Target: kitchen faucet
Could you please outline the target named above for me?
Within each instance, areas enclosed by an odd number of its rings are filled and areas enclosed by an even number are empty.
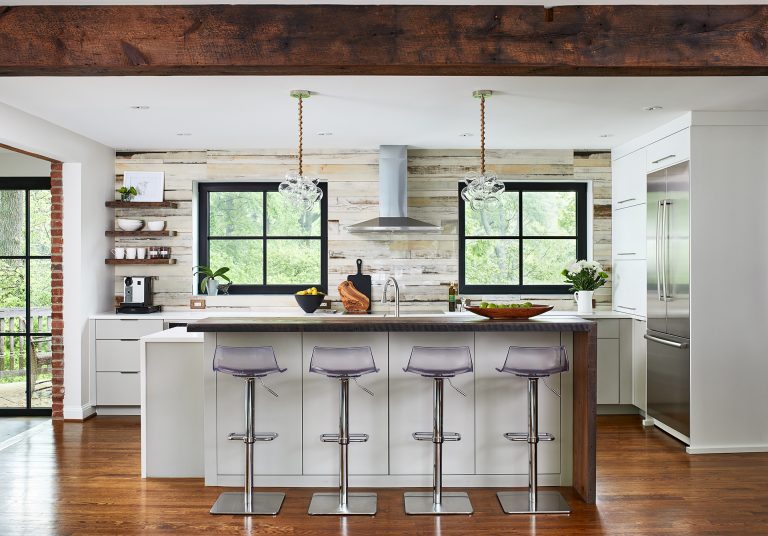
[[[382,299],[381,303],[383,304],[387,303],[387,290],[390,282],[392,282],[394,286],[395,292],[395,316],[398,317],[400,316],[400,295],[399,286],[395,278],[391,276],[389,276],[384,285],[383,290]]]

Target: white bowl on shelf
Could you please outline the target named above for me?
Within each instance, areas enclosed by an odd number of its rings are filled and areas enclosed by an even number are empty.
[[[165,228],[166,222],[164,220],[160,220],[156,221],[148,221],[146,227],[148,231],[161,231]]]
[[[143,220],[117,218],[117,227],[122,230],[130,232],[137,231],[142,228],[144,224]]]

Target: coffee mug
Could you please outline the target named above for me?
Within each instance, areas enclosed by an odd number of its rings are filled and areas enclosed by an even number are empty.
[[[133,247],[130,247],[126,248],[126,258],[129,259],[136,259],[137,252],[137,248]]]
[[[147,248],[143,247],[138,247],[140,248],[136,248],[136,255],[137,259],[145,259],[147,250]]]
[[[111,251],[114,256],[115,259],[120,259],[120,260],[125,258],[125,252],[126,254],[125,248],[119,247],[117,248],[111,250]]]

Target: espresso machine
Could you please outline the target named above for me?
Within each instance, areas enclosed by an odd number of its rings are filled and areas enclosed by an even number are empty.
[[[152,277],[142,276],[128,276],[123,279],[124,293],[123,292],[124,300],[116,309],[116,313],[121,314],[146,314],[156,312],[160,310],[160,306],[156,306],[152,305]]]

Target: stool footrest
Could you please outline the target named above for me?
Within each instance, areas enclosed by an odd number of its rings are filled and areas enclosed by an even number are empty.
[[[412,435],[413,438],[418,441],[424,441],[437,442],[432,432],[414,432]],[[444,432],[442,435],[443,441],[460,441],[462,436],[458,433],[450,432]]]
[[[228,436],[228,440],[250,442],[260,442],[271,441],[278,437],[277,433],[266,432],[264,433],[254,433],[251,438],[251,441],[248,441],[248,438],[246,434],[230,433]]]
[[[528,434],[524,432],[512,432],[508,433],[503,434],[505,438],[511,441],[515,441],[528,442],[529,440]],[[550,433],[538,433],[538,441],[555,441],[555,436]]]
[[[320,438],[322,442],[330,442],[335,443],[344,444],[340,437],[339,433],[331,433],[329,434],[322,434]],[[369,439],[369,434],[348,434],[348,443],[367,442]]]

